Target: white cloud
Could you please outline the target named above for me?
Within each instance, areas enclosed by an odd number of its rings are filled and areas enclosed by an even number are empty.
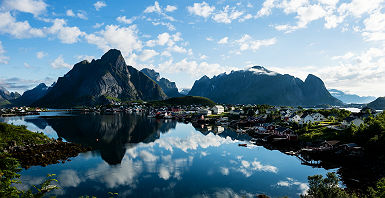
[[[232,20],[234,20],[238,18],[242,15],[243,15],[243,12],[235,10],[235,8],[230,8],[228,4],[223,10],[213,15],[215,16],[211,17],[213,18],[213,20],[219,23],[225,23],[227,24],[232,22]]]
[[[146,150],[142,150],[139,154],[139,157],[142,158],[143,161],[148,162],[152,162],[156,161],[158,157],[154,155]]]
[[[195,14],[193,15],[201,16],[205,18],[209,17],[213,12],[215,9],[215,7],[210,5],[204,1],[201,3],[194,3],[193,6],[188,6],[187,8],[190,14]]]
[[[36,53],[36,57],[39,59],[41,59],[48,55],[46,52],[40,51]]]
[[[297,186],[298,190],[300,190],[300,192],[299,194],[303,195],[307,194],[308,189],[309,191],[309,186],[305,183],[300,182],[288,177],[287,180],[283,181],[279,181],[276,186],[285,187]]]
[[[165,12],[171,12],[177,9],[176,8],[176,7],[168,5],[165,9],[162,9],[159,4],[158,1],[155,1],[154,4],[155,5],[149,6],[144,10],[144,13],[157,13],[162,16],[166,19],[171,21],[175,21],[176,20],[172,17],[167,15]]]
[[[228,37],[225,37],[221,39],[218,41],[218,44],[224,44],[228,43]]]
[[[78,27],[74,26],[75,27],[70,27],[66,26],[67,22],[63,19],[56,19],[55,18],[54,23],[51,27],[46,29],[48,33],[57,35],[57,36],[62,43],[70,44],[78,42],[81,39],[78,37],[86,35],[85,34],[85,33],[81,31],[80,30]]]
[[[257,16],[258,17],[269,16],[271,13],[271,9],[275,7],[275,4],[273,4],[277,1],[275,0],[265,0],[263,4],[261,9],[258,11]]]
[[[157,45],[163,46],[167,45],[168,47],[172,47],[176,44],[174,43],[177,42],[184,40],[181,38],[181,34],[182,33],[178,32],[172,35],[168,34],[170,33],[165,32],[158,35],[156,40],[150,40],[146,42],[146,45],[150,47],[153,47]]]
[[[66,15],[72,17],[77,17],[81,19],[87,20],[88,19],[87,17],[87,13],[84,11],[78,11],[76,14],[70,9],[66,11]]]
[[[344,60],[348,60],[352,58],[353,56],[354,58],[354,54],[351,52],[346,53],[345,55],[341,56],[334,56],[333,55],[332,60],[337,60],[341,59]]]
[[[73,17],[76,16],[72,10],[70,9],[66,11],[66,15],[69,16]]]
[[[161,25],[165,26],[171,31],[175,31],[176,30],[175,26],[168,22],[153,22],[151,23],[155,26]]]
[[[52,67],[56,69],[61,68],[67,68],[71,69],[73,67],[69,64],[64,62],[63,56],[61,55],[59,55],[51,64]]]
[[[143,50],[141,55],[140,55],[139,59],[144,62],[145,61],[146,61],[160,54],[154,50],[145,49],[147,50]]]
[[[133,18],[127,19],[126,16],[120,16],[116,18],[117,21],[122,23],[129,24],[133,23],[134,19],[135,21],[135,17]]]
[[[178,9],[177,8],[176,6],[167,5],[165,9],[166,12],[172,12]]]
[[[70,170],[65,170],[61,171],[61,172],[58,176],[58,181],[59,181],[61,186],[64,187],[77,187],[81,182],[81,181],[76,171],[69,169]]]
[[[99,1],[97,1],[97,2],[93,4],[93,5],[98,12],[101,8],[102,8],[106,6],[107,6],[105,2]]]
[[[349,3],[342,3],[338,9],[339,14],[342,15],[351,15],[358,18],[365,14],[370,14],[374,12],[376,10],[381,8],[380,4],[384,2],[383,0],[372,0],[369,2],[366,0],[353,0]]]
[[[4,9],[9,10],[17,10],[21,12],[30,13],[36,16],[41,14],[46,11],[47,4],[42,0],[3,0],[2,3],[1,7]]]
[[[162,11],[159,5],[158,1],[155,1],[153,6],[148,6],[144,11],[144,13],[152,13],[154,12],[158,13],[162,13]]]
[[[167,168],[166,168],[162,166],[159,171],[159,174],[158,174],[160,178],[165,179],[163,180],[168,180],[170,177],[171,176],[170,173]]]
[[[94,56],[86,55],[79,55],[74,57],[79,61],[81,61],[86,60],[90,62],[94,59],[96,58]]]
[[[226,176],[229,175],[229,169],[225,167],[220,167],[220,170],[221,174]]]
[[[364,25],[363,33],[362,34],[366,40],[370,41],[374,41],[385,40],[385,14],[380,12],[376,12],[372,14],[367,18],[363,21]]]
[[[0,64],[8,64],[9,57],[5,56],[4,53],[6,52],[3,47],[2,44],[1,40],[0,42]]]
[[[136,26],[132,25],[128,27],[120,27],[116,25],[107,25],[104,30],[102,30],[93,34],[89,34],[85,36],[88,43],[93,44],[97,46],[105,52],[112,48],[120,49],[127,62],[129,64],[134,64],[134,60],[136,56],[134,53],[134,51],[142,49],[142,43],[138,36],[138,31]]]
[[[255,51],[259,49],[260,47],[265,46],[269,46],[274,45],[277,41],[277,39],[275,38],[268,39],[262,40],[254,40],[250,35],[246,34],[244,35],[243,35],[241,39],[235,41],[239,46],[240,47],[240,51],[250,50]]]
[[[96,23],[93,27],[93,28],[97,28],[96,29],[101,27],[105,24],[103,23]]]
[[[0,13],[0,33],[5,34],[9,34],[16,38],[20,39],[23,38],[39,37],[43,37],[45,36],[44,32],[40,29],[32,28],[29,23],[28,21],[19,22],[9,13],[11,12],[2,12],[4,13]]]

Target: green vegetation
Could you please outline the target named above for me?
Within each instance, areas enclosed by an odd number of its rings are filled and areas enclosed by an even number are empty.
[[[161,106],[180,105],[197,105],[210,106],[214,106],[216,103],[209,99],[204,97],[194,96],[186,96],[182,97],[177,97],[171,98],[161,101],[154,101],[149,103],[156,106]]]
[[[360,197],[381,198],[385,197],[385,177],[379,180],[374,188],[369,187],[368,191],[364,194],[357,194],[353,192],[348,192],[343,189],[339,187],[340,180],[334,172],[328,172],[325,179],[322,175],[316,175],[308,177],[309,189],[306,195],[301,195],[302,198],[356,198]]]
[[[40,144],[47,143],[51,141],[48,137],[41,133],[35,133],[27,130],[25,126],[16,126],[4,123],[0,123],[0,197],[8,197],[12,198],[15,197],[32,198],[43,197],[44,194],[58,187],[51,185],[51,181],[52,182],[57,180],[51,177],[55,175],[49,175],[47,179],[40,185],[34,186],[34,190],[22,191],[18,190],[13,184],[19,183],[20,174],[18,174],[21,170],[19,161],[16,159],[10,156],[10,154],[4,152],[6,147],[10,142],[14,146],[23,146],[29,144]]]
[[[0,99],[0,107],[3,107],[8,105],[11,104],[9,101],[4,99]]]
[[[38,133],[32,132],[26,129],[26,126],[17,126],[4,123],[0,123],[0,150],[3,151],[6,146],[10,143],[13,142],[14,145],[24,146],[24,145],[33,143],[36,144],[40,144],[47,143],[51,140],[46,136],[42,133]]]

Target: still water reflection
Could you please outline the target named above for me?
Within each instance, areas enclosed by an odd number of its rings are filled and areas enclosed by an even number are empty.
[[[202,129],[196,129],[190,124],[178,123],[174,121],[150,119],[144,116],[128,114],[101,115],[95,114],[79,115],[60,113],[50,113],[37,116],[7,118],[0,121],[17,124],[22,124],[35,131],[42,131],[52,137],[61,137],[68,141],[92,146],[98,150],[91,152],[83,153],[63,164],[56,164],[45,167],[36,166],[22,172],[23,185],[18,187],[26,189],[30,186],[41,182],[47,174],[55,173],[58,177],[60,189],[51,192],[58,197],[78,197],[84,195],[107,197],[109,192],[119,193],[119,197],[213,197],[255,196],[255,194],[263,193],[273,197],[282,196],[296,197],[307,190],[307,176],[317,174],[326,174],[326,170],[313,168],[301,165],[298,159],[283,154],[278,151],[271,151],[259,146],[239,147],[239,143],[248,142],[249,136],[239,136],[234,131],[222,128]]]

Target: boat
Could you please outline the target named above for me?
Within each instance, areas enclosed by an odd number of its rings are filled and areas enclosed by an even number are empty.
[[[247,147],[247,144],[238,144],[238,146]]]

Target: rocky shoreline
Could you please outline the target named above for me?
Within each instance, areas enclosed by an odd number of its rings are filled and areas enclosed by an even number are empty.
[[[10,156],[16,158],[20,163],[22,168],[27,169],[32,166],[46,166],[51,164],[64,163],[70,160],[71,157],[76,157],[80,153],[87,152],[93,149],[90,147],[85,147],[81,145],[73,143],[58,141],[60,140],[52,140],[51,142],[43,144],[29,144],[25,146],[10,146],[7,152]]]

